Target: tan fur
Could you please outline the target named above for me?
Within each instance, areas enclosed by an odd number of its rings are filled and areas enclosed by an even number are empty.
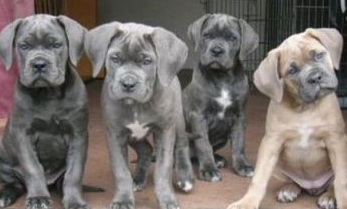
[[[326,36],[337,37],[333,40],[340,43],[325,47],[327,43],[318,38],[321,32],[309,29],[303,33],[291,36],[278,47],[270,52],[268,57],[261,64],[254,76],[256,87],[272,99],[268,108],[266,123],[266,133],[262,140],[258,153],[255,174],[247,192],[242,199],[228,207],[228,209],[257,209],[265,194],[267,184],[276,166],[281,170],[308,181],[318,179],[333,172],[335,177],[333,185],[338,209],[347,209],[347,141],[344,122],[336,95],[332,93],[312,103],[304,103],[298,96],[298,85],[286,77],[289,64],[294,62],[303,69],[309,62],[309,55],[311,50],[326,51],[329,55],[324,62],[325,68],[332,71],[340,59],[342,39],[336,30],[323,31]],[[333,192],[330,188],[322,197]]]

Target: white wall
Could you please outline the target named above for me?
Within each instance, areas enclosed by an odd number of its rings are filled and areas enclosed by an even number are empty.
[[[197,56],[193,52],[193,48],[187,37],[186,33],[188,25],[204,14],[203,6],[200,2],[200,0],[98,0],[98,23],[100,24],[113,21],[128,22],[135,22],[147,24],[153,26],[161,26],[173,32],[185,42],[190,48],[190,52],[185,67],[188,68],[193,68]]]

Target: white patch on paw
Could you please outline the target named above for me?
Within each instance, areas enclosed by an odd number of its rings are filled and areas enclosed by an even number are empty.
[[[252,171],[248,173],[247,172],[245,176],[248,177],[253,177],[254,175],[254,171]]]
[[[177,183],[180,188],[185,192],[188,192],[192,190],[193,188],[193,184],[191,182],[187,181],[183,183],[183,182],[180,181]]]
[[[298,195],[297,193],[288,191],[286,190],[281,190],[277,195],[277,200],[280,202],[291,202],[295,200],[296,198],[297,200]]]
[[[0,199],[0,208],[4,208],[6,205],[6,201],[4,199]]]
[[[211,178],[211,182],[216,182],[221,180],[222,179],[218,176],[214,176]]]
[[[335,209],[335,200],[332,198],[321,198],[318,200],[318,204],[320,208],[325,209]]]

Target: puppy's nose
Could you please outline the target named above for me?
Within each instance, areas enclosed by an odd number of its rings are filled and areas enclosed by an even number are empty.
[[[212,55],[216,57],[217,57],[224,53],[225,51],[222,47],[218,46],[216,46],[212,48],[211,51]]]
[[[322,78],[322,73],[318,72],[314,72],[316,73],[312,73],[309,77],[307,82],[310,84],[319,84],[321,82]]]
[[[132,92],[134,91],[137,84],[137,80],[132,76],[128,76],[124,78],[120,81],[120,82],[123,90],[127,92]]]
[[[35,59],[31,64],[36,74],[37,73],[44,73],[46,71],[48,64],[46,60],[42,59]]]

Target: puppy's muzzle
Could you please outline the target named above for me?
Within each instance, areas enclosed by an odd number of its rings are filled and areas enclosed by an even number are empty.
[[[306,82],[311,85],[316,86],[316,85],[321,87],[322,88],[331,90],[335,90],[337,87],[337,80],[334,74],[332,73],[326,73],[324,70],[320,69],[315,69],[311,72],[309,73],[306,79]]]
[[[123,77],[122,77],[119,82],[120,82],[122,90],[127,93],[131,93],[135,91],[136,87],[137,87],[138,81],[136,77],[132,75],[127,75]]]
[[[33,59],[30,63],[30,65],[33,71],[33,73],[38,74],[42,74],[47,72],[48,70],[49,63],[48,60],[45,59],[41,57]]]
[[[212,56],[217,58],[218,57],[222,56],[225,52],[225,50],[221,47],[219,46],[215,46],[211,48],[210,51],[210,52]]]

